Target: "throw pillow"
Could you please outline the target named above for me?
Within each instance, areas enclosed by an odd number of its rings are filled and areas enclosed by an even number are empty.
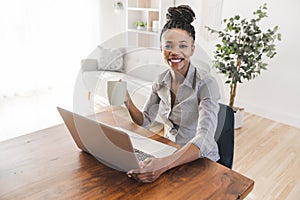
[[[81,61],[81,66],[83,71],[93,71],[97,69],[98,67],[97,60],[95,59],[84,59],[82,60]]]
[[[100,55],[98,59],[98,70],[109,71],[121,72],[125,72],[124,66],[123,63],[123,55],[122,50],[121,48],[115,49],[107,49],[100,46],[98,46],[98,47],[100,51]]]

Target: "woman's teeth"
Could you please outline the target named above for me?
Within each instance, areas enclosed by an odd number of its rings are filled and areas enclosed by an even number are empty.
[[[182,61],[182,59],[170,59],[170,61],[174,63],[178,63]]]

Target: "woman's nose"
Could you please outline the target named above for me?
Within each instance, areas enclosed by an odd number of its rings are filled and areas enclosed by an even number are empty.
[[[174,46],[171,50],[170,48],[170,54],[178,54],[179,52],[179,48],[175,47]]]
[[[179,54],[178,50],[172,50],[174,49],[170,50],[169,55],[174,56]]]

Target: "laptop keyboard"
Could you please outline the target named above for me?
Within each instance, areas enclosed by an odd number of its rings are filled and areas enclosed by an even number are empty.
[[[155,156],[146,153],[137,149],[134,149],[136,156],[138,160],[139,161],[143,161],[148,158],[154,157]]]

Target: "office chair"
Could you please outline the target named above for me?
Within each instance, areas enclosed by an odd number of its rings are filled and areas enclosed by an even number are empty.
[[[217,143],[219,150],[220,160],[217,162],[231,169],[232,168],[234,151],[234,114],[233,109],[229,106],[223,104],[219,104],[220,107],[218,115],[218,122],[216,131],[215,135],[215,139]]]

